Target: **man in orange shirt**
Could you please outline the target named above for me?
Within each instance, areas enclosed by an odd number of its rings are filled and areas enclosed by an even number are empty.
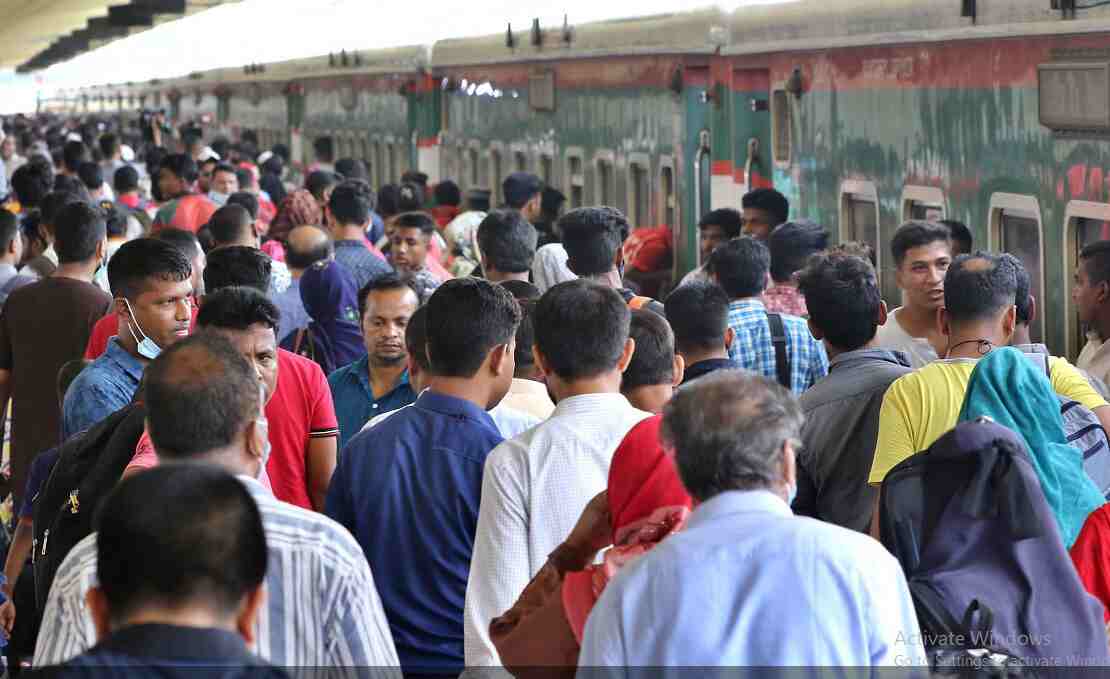
[[[169,199],[158,211],[155,217],[153,227],[155,231],[168,226],[196,232],[208,222],[217,207],[208,197],[194,192],[193,188],[198,176],[197,164],[186,154],[172,154],[165,157],[159,167],[157,179],[162,196]]]

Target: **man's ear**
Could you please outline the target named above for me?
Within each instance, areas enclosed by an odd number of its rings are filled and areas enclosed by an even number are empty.
[[[100,586],[93,586],[86,592],[85,599],[86,606],[92,619],[98,642],[105,640],[111,634],[111,616],[107,598]]]
[[[676,387],[681,384],[684,378],[685,368],[685,359],[679,354],[675,352],[673,363],[673,369],[674,377],[672,386]]]
[[[823,334],[820,330],[815,324],[812,318],[808,318],[807,321],[808,328],[812,336],[818,341],[823,340]]]
[[[500,376],[508,369],[513,357],[513,348],[509,342],[505,344],[500,344],[491,349],[489,356],[489,364],[491,373],[495,376]]]
[[[1029,317],[1028,321],[1030,325],[1036,320],[1037,316],[1037,304],[1036,299],[1034,295],[1030,294],[1029,299]]]
[[[113,301],[116,314],[122,319],[129,322],[134,320],[130,312],[129,306],[123,297],[116,297]]]
[[[1010,306],[1003,316],[1002,320],[1003,332],[1007,338],[1012,338],[1016,325],[1016,306]]]
[[[951,336],[950,323],[947,310],[944,306],[937,310],[937,327],[940,333],[945,336]]]
[[[626,341],[622,354],[618,362],[618,370],[622,373],[626,370],[634,354],[635,348],[635,340],[630,337]]]
[[[734,329],[730,326],[726,328],[725,337],[725,350],[728,351],[731,347],[735,340],[736,333]]]
[[[888,317],[888,309],[887,305],[885,301],[880,300],[880,306],[876,320],[879,327],[883,326],[886,324]]]
[[[258,614],[266,599],[265,585],[261,584],[244,596],[236,616],[236,629],[247,644],[252,646],[255,642],[255,630]]]
[[[546,378],[552,371],[549,363],[543,353],[539,350],[538,345],[534,344],[532,348],[533,357],[536,368],[540,375]]]

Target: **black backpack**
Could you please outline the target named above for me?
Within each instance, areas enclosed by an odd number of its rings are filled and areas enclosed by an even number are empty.
[[[91,533],[94,513],[100,502],[116,485],[133,456],[138,442],[144,430],[146,411],[142,404],[131,404],[106,418],[86,431],[72,437],[60,447],[58,459],[34,501],[32,558],[38,611],[44,610],[48,594],[58,568],[72,547]]]
[[[1087,593],[1066,550],[1022,440],[1007,429],[983,418],[975,422],[962,423],[936,441],[926,452],[914,455],[894,467],[884,479],[880,492],[880,528],[882,544],[900,561],[908,582],[930,663],[936,671],[949,672],[979,661],[1004,675],[1023,665],[1039,665],[1070,657],[1068,664],[1091,663],[1101,665],[1110,663],[1101,603]]]

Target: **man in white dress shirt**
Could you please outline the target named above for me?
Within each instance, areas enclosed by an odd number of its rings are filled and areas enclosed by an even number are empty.
[[[636,344],[629,338],[630,310],[616,290],[584,279],[554,285],[539,301],[535,310],[535,358],[558,405],[548,420],[495,448],[486,461],[478,522],[465,603],[464,626],[465,661],[468,667],[500,665],[499,657],[488,637],[489,622],[509,609],[552,550],[567,537],[589,500],[606,488],[612,453],[628,431],[650,414],[632,407],[620,393],[621,375],[631,360]]]

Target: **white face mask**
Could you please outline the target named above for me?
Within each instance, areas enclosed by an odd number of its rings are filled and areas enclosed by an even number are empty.
[[[207,196],[210,200],[218,206],[221,207],[225,206],[229,198],[229,194],[221,193],[211,190],[210,190]]]

